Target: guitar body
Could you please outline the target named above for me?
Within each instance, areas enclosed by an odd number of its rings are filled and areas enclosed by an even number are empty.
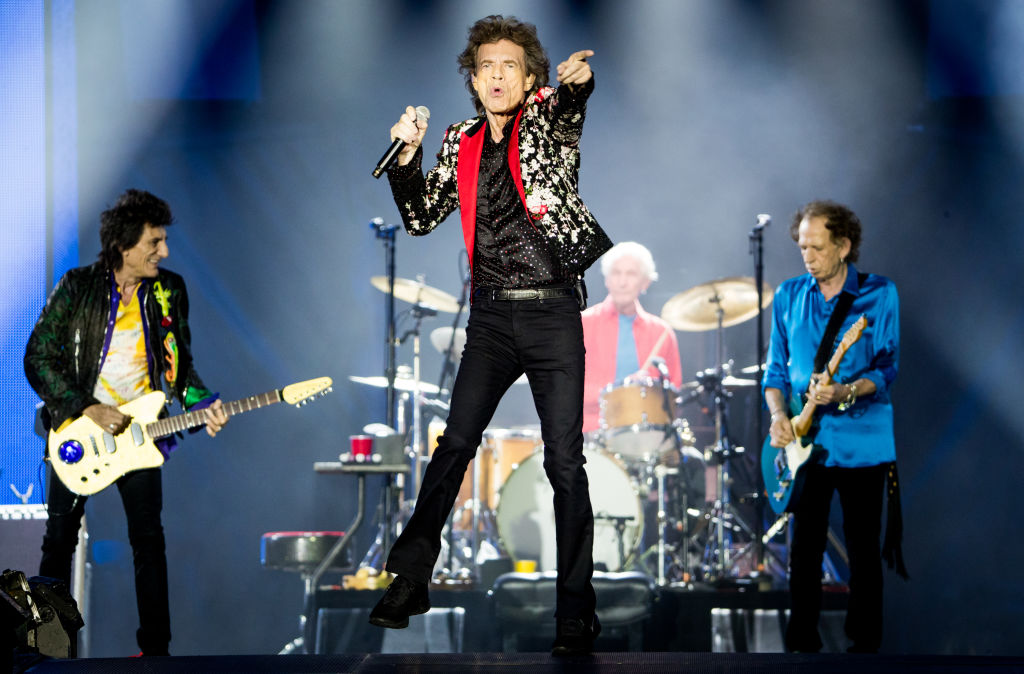
[[[778,514],[792,511],[796,504],[806,476],[806,468],[815,450],[814,445],[804,437],[799,437],[784,448],[777,448],[770,445],[770,435],[764,442],[761,454],[761,466],[765,487],[765,493],[774,512]]]
[[[89,495],[99,492],[130,471],[161,466],[166,460],[146,431],[146,424],[156,421],[165,403],[163,392],[155,391],[119,407],[120,411],[132,417],[131,426],[115,437],[85,416],[80,417],[57,432],[51,432],[48,439],[47,456],[60,481],[71,491],[80,495]]]

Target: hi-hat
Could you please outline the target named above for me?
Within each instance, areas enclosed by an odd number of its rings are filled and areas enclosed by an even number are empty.
[[[729,375],[722,377],[722,387],[728,389],[758,386],[759,382],[754,379],[739,378]],[[700,379],[693,381],[684,383],[682,386],[683,389],[695,388],[713,383],[710,377],[708,380]]]
[[[394,294],[396,298],[412,304],[424,304],[442,312],[455,313],[460,309],[457,299],[450,294],[417,281],[401,278],[395,278]],[[389,291],[388,276],[373,276],[370,280],[374,287],[386,293]]]
[[[675,329],[683,331],[703,331],[716,329],[718,325],[718,312],[720,307],[722,312],[722,327],[729,327],[743,322],[757,315],[757,291],[754,279],[749,277],[732,277],[720,279],[695,286],[674,296],[667,301],[662,310],[661,317]],[[772,288],[767,284],[763,284],[763,307],[768,307],[772,300]]]
[[[448,349],[452,339],[453,327],[438,327],[431,331],[430,336],[430,341],[434,348],[440,353],[445,353]],[[454,328],[454,344],[453,359],[457,364],[460,360],[466,341],[466,332],[464,328]]]
[[[351,381],[379,388],[385,388],[389,385],[387,377],[381,376],[375,376],[363,377],[362,376],[348,376]],[[410,378],[396,377],[394,383],[395,390],[412,392],[414,388],[414,380]],[[440,390],[438,386],[430,383],[420,381],[418,387],[420,393],[427,394],[436,395]]]

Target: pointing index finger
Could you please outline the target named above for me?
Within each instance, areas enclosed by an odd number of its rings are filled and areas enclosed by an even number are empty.
[[[594,55],[595,51],[587,49],[589,50],[582,50],[575,52],[571,55],[569,60],[573,60],[586,61],[586,59]]]

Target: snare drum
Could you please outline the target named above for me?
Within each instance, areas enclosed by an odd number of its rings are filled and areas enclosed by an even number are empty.
[[[557,565],[553,491],[543,468],[543,453],[537,452],[521,463],[508,478],[502,488],[496,514],[498,532],[504,550],[515,560],[525,559],[538,561],[538,571],[555,570]],[[621,463],[614,457],[601,452],[585,450],[587,476],[594,518],[594,539],[593,558],[595,563],[603,563],[610,572],[624,569],[637,550],[643,529],[643,510],[636,488]],[[615,525],[618,518],[626,518],[621,539]]]
[[[678,416],[678,393],[670,383],[648,378],[626,382],[621,385],[609,385],[600,394],[600,424],[605,436],[606,449],[628,460],[647,460],[673,442],[673,423]]]

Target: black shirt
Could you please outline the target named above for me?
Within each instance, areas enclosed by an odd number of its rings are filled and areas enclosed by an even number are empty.
[[[530,220],[514,181],[508,162],[508,148],[515,119],[514,115],[504,126],[502,142],[495,142],[487,125],[479,132],[486,133],[481,158],[478,186],[475,241],[473,255],[473,287],[516,288],[530,288],[557,285],[571,285],[572,281],[565,276],[553,255],[544,236]]]

